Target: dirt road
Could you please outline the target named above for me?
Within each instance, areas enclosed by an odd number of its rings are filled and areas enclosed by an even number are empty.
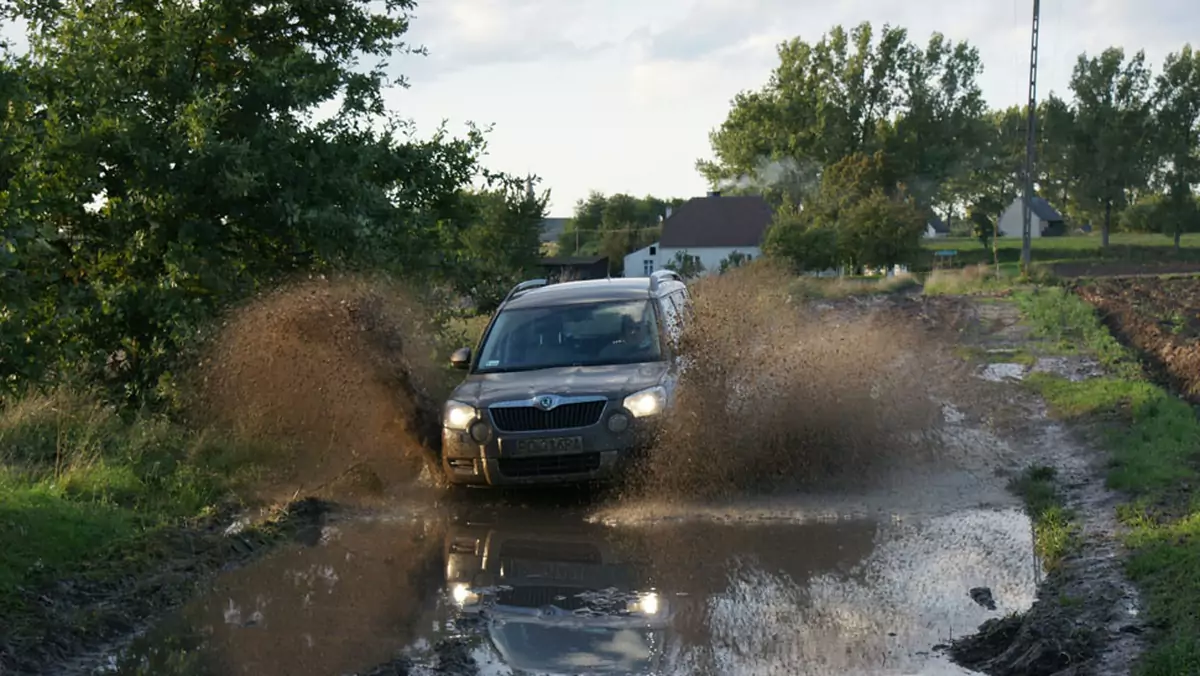
[[[1030,368],[1085,378],[1096,371],[1091,363],[1064,359],[972,366],[964,379],[933,383],[929,389],[941,411],[940,420],[921,437],[930,452],[918,459],[906,454],[867,481],[852,476],[792,491],[691,502],[674,498],[588,500],[576,493],[446,496],[426,488],[383,510],[333,510],[303,538],[248,566],[219,576],[192,602],[138,638],[71,665],[67,673],[153,674],[447,674],[580,673],[742,674],[968,674],[946,656],[946,646],[987,621],[1030,610],[1045,572],[1035,555],[1031,523],[1006,485],[1027,466],[1057,467],[1072,504],[1081,506],[1082,549],[1062,565],[1075,572],[1054,591],[1082,600],[1073,611],[1096,633],[1090,664],[1095,673],[1122,673],[1136,649],[1136,634],[1126,631],[1138,602],[1120,578],[1113,542],[1111,498],[1096,480],[1098,457],[1074,441],[1017,382]],[[998,303],[912,299],[900,301],[915,320],[958,331],[962,344],[980,352],[1029,345],[1012,307]],[[1046,631],[988,666],[994,672],[1017,663],[1029,673],[1053,673],[1052,632],[1065,618],[1055,605],[1043,604],[1027,620]],[[871,310],[854,301],[851,313]]]

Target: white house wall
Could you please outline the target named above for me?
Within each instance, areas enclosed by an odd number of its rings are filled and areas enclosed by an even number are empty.
[[[654,256],[649,253],[650,247],[655,247],[657,251],[658,244],[655,243],[627,255],[624,258],[623,277],[638,277],[645,276],[644,263],[647,260],[652,260],[654,267],[653,271],[663,269],[662,262],[661,249]]]
[[[668,262],[673,261],[678,252],[683,251],[691,255],[697,256],[704,267],[706,274],[719,272],[721,262],[729,257],[732,253],[736,251],[756,259],[760,258],[762,254],[760,247],[710,247],[683,249],[663,247],[658,249],[658,266],[664,267]],[[639,269],[642,264],[638,263]]]
[[[1002,214],[998,223],[999,229],[1004,237],[1010,237],[1021,238],[1023,233],[1023,201],[1018,197]],[[1031,214],[1031,238],[1037,238],[1042,236],[1042,232],[1047,223],[1035,214]]]

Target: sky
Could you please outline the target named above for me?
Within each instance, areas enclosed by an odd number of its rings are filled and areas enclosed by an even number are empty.
[[[533,172],[551,192],[550,216],[565,216],[591,191],[684,198],[704,194],[707,186],[695,169],[696,159],[712,157],[707,134],[724,120],[734,95],[763,86],[777,62],[776,45],[795,36],[813,43],[836,24],[850,27],[863,21],[904,27],[921,44],[936,30],[955,40],[967,40],[979,49],[985,69],[979,81],[990,106],[1021,104],[1026,100],[1032,0],[558,0],[423,0],[415,12],[409,42],[427,47],[428,56],[412,55],[391,59],[392,69],[407,76],[411,87],[388,92],[389,107],[430,133],[444,120],[451,132],[465,133],[467,121],[492,126],[486,163],[490,168],[521,175]],[[1094,54],[1114,44],[1132,52],[1142,48],[1156,69],[1166,55],[1192,40],[1200,48],[1200,3],[1195,0],[1047,0],[1042,3],[1038,100],[1053,91],[1063,94],[1079,53]]]

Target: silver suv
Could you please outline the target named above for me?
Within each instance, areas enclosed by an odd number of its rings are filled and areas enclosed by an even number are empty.
[[[679,274],[660,270],[649,277],[594,280],[550,284],[541,279],[522,282],[510,292],[488,324],[476,352],[462,347],[451,358],[452,365],[469,372],[444,406],[442,422],[442,471],[450,484],[511,485],[577,482],[609,478],[649,445],[665,411],[672,405],[679,368],[675,345],[689,312],[689,294]]]

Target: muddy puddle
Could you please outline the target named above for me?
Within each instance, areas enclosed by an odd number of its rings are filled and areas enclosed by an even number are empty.
[[[248,567],[224,573],[194,601],[123,649],[79,673],[188,675],[393,674],[965,674],[942,657],[938,646],[992,618],[1029,608],[1039,573],[1027,518],[1015,507],[976,507],[906,518],[828,514],[815,519],[725,522],[678,518],[621,523],[595,517],[598,509],[543,505],[491,505],[474,501],[369,514],[331,515],[321,527]]]

